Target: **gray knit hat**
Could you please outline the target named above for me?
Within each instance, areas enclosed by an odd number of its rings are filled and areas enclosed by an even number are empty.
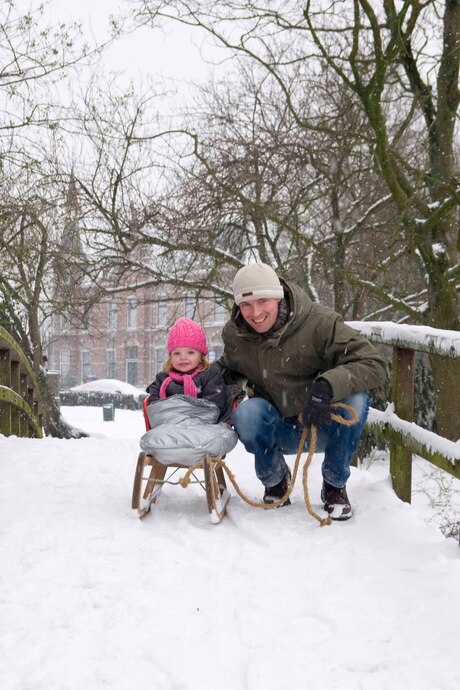
[[[240,269],[235,276],[233,284],[233,289],[235,302],[238,306],[241,302],[265,298],[273,298],[282,299],[284,295],[283,288],[277,275],[271,267],[263,263],[252,263]]]

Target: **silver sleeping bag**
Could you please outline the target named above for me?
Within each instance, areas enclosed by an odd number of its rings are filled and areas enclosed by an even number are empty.
[[[164,464],[171,464],[175,463],[191,466],[207,454],[219,456],[223,456],[235,447],[238,439],[237,434],[224,422],[217,422],[220,412],[216,404],[207,400],[183,395],[173,395],[168,398],[151,403],[146,409],[151,427],[140,439],[140,446],[143,451],[152,455],[160,462]]]

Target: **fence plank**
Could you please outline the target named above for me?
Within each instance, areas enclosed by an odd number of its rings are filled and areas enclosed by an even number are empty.
[[[392,385],[392,395],[396,414],[402,419],[413,422],[414,394],[414,350],[395,346],[393,350]],[[412,452],[409,446],[394,441],[390,447],[390,472],[394,489],[399,498],[406,502],[411,503],[412,465]]]
[[[21,435],[21,412],[16,406],[11,406],[11,434],[20,437]],[[14,359],[11,363],[11,387],[13,391],[19,393],[20,389],[20,362]]]

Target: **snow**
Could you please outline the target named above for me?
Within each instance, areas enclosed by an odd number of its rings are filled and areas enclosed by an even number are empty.
[[[88,382],[74,387],[70,389],[71,391],[82,392],[97,392],[114,394],[119,393],[126,395],[131,395],[137,399],[139,395],[145,392],[142,388],[142,390],[128,383],[114,379],[100,379]]]
[[[453,357],[460,357],[460,331],[434,328],[425,325],[421,326],[402,324],[398,324],[393,322],[377,321],[347,321],[346,323],[366,337],[375,337],[379,338],[384,342],[398,341],[405,344],[412,345],[416,350],[418,344],[427,348],[435,348],[435,351],[441,354]]]
[[[385,468],[375,462],[366,470],[354,469],[348,485],[356,515],[348,522],[321,528],[306,512],[300,482],[294,489],[292,506],[267,512],[247,506],[232,490],[227,515],[219,526],[210,523],[204,494],[195,484],[188,487],[166,486],[153,512],[140,521],[131,514],[130,497],[143,422],[141,411],[117,410],[114,422],[105,422],[100,408],[63,407],[65,419],[93,435],[77,440],[0,438],[1,527],[0,678],[1,690],[126,690],[137,687],[158,690],[276,690],[283,688],[322,690],[449,690],[459,686],[458,641],[460,601],[460,547],[453,539],[445,539],[436,527],[426,524],[416,508],[397,500]],[[239,445],[226,458],[244,493],[260,501],[261,487],[254,475],[252,458]],[[314,510],[319,510],[320,457],[316,455],[309,472],[309,489]]]
[[[394,410],[394,404],[389,403],[385,411],[381,411],[371,408],[369,411],[368,421],[373,423],[381,425],[389,424],[392,428],[406,436],[411,437],[421,445],[425,446],[432,452],[438,452],[448,458],[454,465],[460,461],[460,440],[453,442],[430,431],[419,426],[413,422],[406,421],[397,416]]]

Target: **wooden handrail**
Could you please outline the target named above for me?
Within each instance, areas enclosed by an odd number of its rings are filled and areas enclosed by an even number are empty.
[[[455,358],[460,358],[460,332],[440,330],[427,327],[396,324],[389,322],[346,322],[373,342],[393,347],[392,374],[391,388],[394,413],[389,414],[371,410],[366,427],[390,443],[390,472],[395,493],[404,501],[411,503],[412,467],[412,458],[413,452],[456,478],[460,478],[460,450],[456,444],[413,423],[414,395],[414,355],[415,351]]]
[[[392,346],[410,349],[422,352],[456,358],[460,358],[460,331],[442,330],[431,327],[400,324],[388,322],[347,321],[347,324],[359,331],[362,335],[375,342]]]
[[[19,346],[8,332],[0,326],[0,433],[6,436],[14,435],[22,437],[35,437],[39,438],[43,437],[41,408],[37,381],[31,365],[29,361]]]

